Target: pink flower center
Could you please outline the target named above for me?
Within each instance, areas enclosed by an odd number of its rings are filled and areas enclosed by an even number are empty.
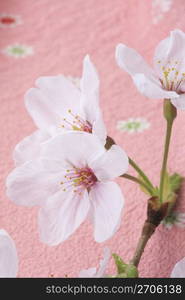
[[[60,183],[64,186],[63,192],[64,191],[68,190],[67,189],[72,187],[73,188],[73,192],[77,192],[80,196],[85,189],[89,190],[97,181],[97,179],[93,172],[89,167],[79,168],[73,167],[72,169],[68,170],[66,170],[66,175],[64,176],[66,180],[63,182]]]
[[[78,131],[82,131],[90,133],[92,133],[92,126],[88,121],[83,119],[83,118],[78,115],[73,114],[71,110],[70,109],[68,110],[69,116],[69,120],[65,118],[63,120],[64,124],[61,125],[62,128]]]
[[[175,91],[180,94],[181,93],[182,93],[181,89],[181,85],[185,80],[185,72],[180,71],[180,66],[178,61],[168,61],[167,64],[163,65],[161,65],[161,70],[162,72],[160,78],[161,83],[164,89],[171,91]],[[158,64],[161,64],[161,61],[158,61]]]
[[[1,19],[1,23],[4,24],[8,25],[14,23],[15,23],[15,19],[12,17],[7,17],[9,16],[5,17],[2,17]]]

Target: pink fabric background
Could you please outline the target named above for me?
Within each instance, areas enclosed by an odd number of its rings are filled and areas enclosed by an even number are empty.
[[[88,222],[84,222],[80,228],[64,243],[54,247],[46,246],[40,242],[37,229],[37,214],[38,208],[28,208],[14,205],[7,197],[5,191],[5,179],[13,167],[12,152],[16,144],[24,137],[30,134],[36,128],[25,109],[23,97],[27,89],[33,86],[36,78],[42,75],[53,75],[61,73],[74,76],[81,76],[82,60],[85,54],[89,53],[99,72],[101,79],[101,103],[105,120],[109,133],[148,173],[157,185],[160,171],[165,121],[162,117],[162,101],[147,99],[137,92],[129,76],[117,67],[114,56],[115,47],[117,43],[122,42],[134,47],[151,61],[154,48],[159,41],[168,35],[169,31],[175,28],[185,29],[185,0],[175,0],[171,9],[157,25],[152,24],[151,13],[151,1],[147,0],[140,1],[136,0],[127,1],[119,0],[46,0],[28,1],[9,0],[0,2],[0,13],[8,13],[22,16],[23,24],[13,28],[0,28],[0,49],[17,42],[34,47],[34,55],[17,59],[0,54],[0,161],[0,228],[6,229],[15,241],[20,261],[19,268],[19,277],[47,277],[52,274],[56,277],[76,277],[82,268],[97,266],[105,245],[109,246],[112,252],[116,252],[128,261],[132,256],[143,223],[145,218],[147,197],[133,184],[125,180],[119,180],[125,196],[126,202],[120,230],[107,243],[99,244],[93,240],[92,227]],[[185,229],[178,229],[174,227],[169,231],[160,225],[156,232],[147,245],[139,267],[140,277],[169,277],[172,268],[177,261],[185,256]],[[185,175],[185,148],[184,135],[185,131],[184,112],[179,111],[178,118],[175,122],[173,134],[173,141],[170,152],[170,169]],[[116,127],[117,120],[130,118],[128,117],[145,117],[151,124],[150,129],[140,133],[130,134],[118,131]],[[185,196],[183,190],[179,205],[180,211],[185,212]],[[113,271],[114,267],[111,261],[109,271]]]

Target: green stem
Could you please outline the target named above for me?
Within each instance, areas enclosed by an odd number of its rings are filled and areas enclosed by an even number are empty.
[[[154,188],[151,182],[147,176],[134,161],[130,158],[129,159],[129,163],[138,173],[143,179],[147,185],[148,186],[152,189],[154,189]]]
[[[171,122],[167,121],[167,128],[166,132],[165,145],[163,157],[163,161],[162,165],[160,181],[160,200],[162,203],[164,185],[166,170],[167,172],[167,162],[169,150],[170,141],[172,130],[172,126],[173,122]]]
[[[164,112],[164,116],[167,122],[165,142],[163,158],[162,166],[161,170],[160,183],[160,200],[162,203],[163,199],[163,194],[165,177],[167,169],[167,164],[169,149],[173,122],[176,117],[177,111],[176,113],[176,108],[172,105],[169,99],[165,99],[164,102],[164,106],[163,108]]]
[[[119,177],[122,177],[137,183],[142,186],[151,194],[152,194],[152,189],[145,183],[139,179],[135,177],[128,174],[124,174]]]

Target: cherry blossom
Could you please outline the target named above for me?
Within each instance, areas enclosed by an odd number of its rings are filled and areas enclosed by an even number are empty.
[[[33,159],[35,155],[39,155],[41,143],[47,140],[53,136],[68,131],[81,131],[97,135],[104,145],[105,143],[107,134],[99,106],[99,79],[95,68],[88,55],[84,58],[83,65],[83,71],[80,89],[71,82],[71,80],[61,75],[50,77],[40,77],[36,82],[36,87],[29,90],[25,96],[25,103],[28,111],[38,128],[38,130],[31,135],[22,140],[16,147],[14,153],[14,159],[17,165],[18,165],[25,161]]]
[[[128,158],[124,151],[118,146],[114,145],[107,151],[97,136],[83,132],[79,132],[71,131],[64,134],[57,135],[42,144],[41,154],[33,160],[28,161],[14,169],[7,179],[7,194],[11,200],[17,204],[27,206],[40,205],[41,207],[39,214],[39,228],[41,240],[50,245],[56,245],[65,240],[77,229],[84,220],[88,217],[94,226],[94,237],[97,242],[102,242],[110,238],[119,227],[122,209],[124,201],[119,185],[111,180],[126,172],[128,168]]]
[[[155,51],[153,65],[154,65],[153,69],[149,66],[139,54],[133,49],[129,48],[123,44],[119,44],[116,49],[116,59],[119,66],[130,74],[136,86],[141,93],[150,98],[162,98],[171,99],[172,104],[177,108],[184,110],[185,108],[185,58],[184,54],[185,44],[185,34],[180,30],[171,31],[170,36],[160,42]]]

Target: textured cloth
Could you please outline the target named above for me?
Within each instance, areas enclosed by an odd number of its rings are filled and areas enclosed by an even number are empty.
[[[129,261],[132,257],[145,218],[147,198],[136,185],[124,179],[118,179],[125,196],[125,205],[120,229],[111,239],[104,243],[98,244],[93,240],[92,227],[88,221],[84,222],[78,230],[66,241],[58,246],[52,247],[47,246],[39,241],[37,222],[38,207],[32,208],[17,206],[7,198],[5,190],[5,181],[8,174],[13,168],[12,152],[16,144],[23,138],[32,133],[35,127],[24,106],[24,95],[28,88],[32,87],[39,76],[63,74],[67,76],[81,77],[83,55],[88,53],[98,69],[101,80],[101,105],[108,132],[147,173],[154,183],[158,185],[161,164],[165,130],[165,122],[162,116],[162,101],[147,99],[138,93],[129,75],[120,70],[115,61],[115,46],[121,42],[137,49],[148,61],[152,61],[153,51],[158,42],[169,34],[170,30],[177,28],[185,30],[185,0],[175,0],[166,8],[158,12],[159,18],[154,15],[156,9],[154,1],[145,0],[141,1],[135,0],[128,1],[118,0],[40,0],[28,1],[10,0],[0,2],[0,14],[7,14],[19,16],[22,22],[9,26],[11,22],[10,18],[2,20],[0,28],[0,70],[0,83],[1,89],[0,110],[0,228],[6,229],[15,241],[19,257],[19,277],[46,277],[50,276],[59,277],[76,277],[81,269],[97,266],[105,245],[110,247],[111,251],[120,254],[125,261]],[[174,264],[185,256],[185,229],[174,227],[170,230],[160,225],[146,247],[139,266],[140,277],[169,277]],[[185,150],[184,135],[185,131],[184,112],[179,111],[177,120],[175,121],[169,159],[170,172],[178,172],[185,176]],[[117,129],[117,122],[129,118],[144,118],[150,123],[150,127],[140,132],[131,133]],[[184,189],[182,192],[177,209],[185,213]],[[27,52],[21,56],[22,50],[9,47],[16,44],[27,46]],[[113,272],[114,268],[112,260],[108,272]],[[129,173],[134,174],[130,166]]]

